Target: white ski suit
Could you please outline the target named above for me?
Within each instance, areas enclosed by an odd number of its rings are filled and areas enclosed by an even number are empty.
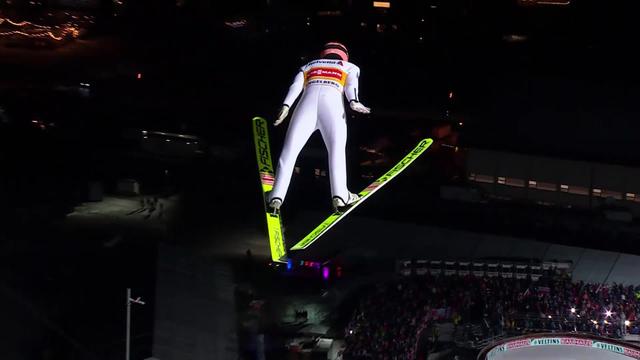
[[[291,85],[284,101],[284,105],[291,106],[302,91],[302,96],[292,116],[286,136],[283,149],[279,159],[274,188],[270,196],[270,200],[278,198],[284,200],[289,185],[296,160],[301,150],[315,130],[319,129],[328,152],[329,162],[329,171],[332,196],[341,198],[345,203],[349,197],[349,192],[347,187],[346,156],[345,152],[347,135],[345,110],[342,96],[343,92],[349,102],[354,101],[359,102],[358,95],[358,79],[360,70],[356,65],[346,61],[329,59],[319,59],[310,62],[301,68]]]

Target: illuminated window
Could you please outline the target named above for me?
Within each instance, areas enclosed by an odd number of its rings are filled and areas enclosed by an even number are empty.
[[[391,7],[391,3],[390,2],[378,1],[374,1],[373,3],[373,7],[380,8],[389,8]]]
[[[525,186],[525,182],[523,179],[511,178],[506,178],[506,185],[510,186],[519,187],[523,187]]]
[[[314,168],[314,173],[316,176],[320,176],[321,170],[317,168],[315,170]]]
[[[506,181],[505,177],[498,177],[497,179],[498,184],[505,184],[506,182]]]
[[[569,186],[567,185],[561,184],[560,187],[560,191],[563,192],[568,192],[569,188]]]
[[[626,193],[625,195],[625,199],[631,201],[635,201],[636,197],[637,196],[633,193]]]
[[[597,188],[594,188],[592,191],[593,196],[596,197],[600,197],[602,194],[602,190]]]
[[[528,182],[528,186],[532,188],[536,188],[537,186],[537,182],[533,180],[529,180]]]

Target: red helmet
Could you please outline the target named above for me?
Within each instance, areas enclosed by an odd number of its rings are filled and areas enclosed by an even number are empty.
[[[321,53],[321,57],[325,57],[330,54],[334,54],[339,56],[343,61],[348,61],[349,57],[347,48],[342,44],[337,42],[330,42],[326,44],[325,44],[323,49]]]

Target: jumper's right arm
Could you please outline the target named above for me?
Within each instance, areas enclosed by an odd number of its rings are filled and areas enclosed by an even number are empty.
[[[304,74],[302,70],[300,70],[295,77],[293,82],[289,88],[289,90],[286,96],[281,109],[275,122],[274,121],[274,126],[276,126],[283,122],[287,115],[288,115],[289,109],[298,97],[303,90],[304,82]]]

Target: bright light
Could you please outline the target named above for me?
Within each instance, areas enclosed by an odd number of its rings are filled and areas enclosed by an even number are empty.
[[[142,79],[142,73],[137,73],[136,78],[138,79]]]
[[[349,334],[353,334],[353,330],[350,329],[349,332]]]
[[[67,30],[67,32],[71,33],[71,34],[73,38],[77,38],[79,35],[79,30],[74,27],[69,27]]]
[[[575,306],[574,308],[573,306],[570,310],[572,314],[576,312]]]
[[[247,20],[243,19],[236,21],[226,21],[225,24],[226,25],[232,28],[239,28],[244,27],[248,24]]]
[[[548,318],[551,319],[553,317],[550,315],[548,315]]]
[[[374,1],[373,4],[374,7],[379,8],[389,8],[391,7],[391,3],[389,2],[378,1]]]
[[[453,92],[449,92],[448,97],[450,98],[448,99],[452,99],[454,95]]]
[[[611,310],[607,310],[605,313],[605,314],[607,317],[611,317],[612,313]]]
[[[630,326],[630,324],[631,324],[629,320],[625,320],[624,324],[626,325],[624,326]]]
[[[597,321],[593,320],[590,321],[594,324],[597,324]]]

